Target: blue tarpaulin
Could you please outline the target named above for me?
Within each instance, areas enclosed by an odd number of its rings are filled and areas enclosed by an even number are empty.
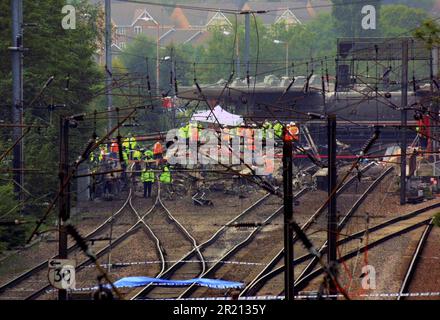
[[[124,287],[135,287],[144,286],[150,284],[162,286],[189,286],[193,284],[206,287],[217,289],[239,288],[243,288],[243,283],[223,280],[199,278],[187,280],[171,280],[140,276],[136,277],[126,277],[119,280],[114,283],[115,286],[119,288]]]

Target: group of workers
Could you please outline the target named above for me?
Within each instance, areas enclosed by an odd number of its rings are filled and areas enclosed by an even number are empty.
[[[143,198],[150,198],[152,195],[152,187],[156,180],[156,174],[152,166],[146,165],[141,173],[140,179],[143,184]],[[172,178],[170,168],[168,164],[163,166],[162,171],[159,177],[159,182],[169,187],[173,181]]]
[[[151,149],[141,146],[137,141],[131,134],[123,140],[121,145],[122,149],[121,152],[122,156],[123,164],[128,165],[129,160],[138,161],[155,161],[158,165],[163,157],[163,147],[160,141],[156,142]],[[90,163],[98,164],[108,160],[117,161],[119,160],[119,145],[116,141],[112,141],[109,145],[105,144],[100,145],[99,150],[96,151],[90,154]]]
[[[171,186],[172,180],[170,168],[163,156],[165,149],[159,140],[150,148],[140,144],[134,136],[129,135],[121,141],[121,146],[115,139],[108,144],[103,144],[94,152],[90,154],[90,162],[92,166],[92,172],[97,174],[92,176],[92,182],[90,187],[91,199],[93,200],[98,184],[103,185],[103,193],[107,195],[113,192],[117,193],[128,184],[129,173],[131,173],[132,181],[134,186],[140,180],[144,188],[144,197],[151,197],[152,187],[156,179],[156,172],[160,173],[159,182]],[[221,128],[221,138],[228,145],[232,142],[232,138],[238,136],[244,149],[252,151],[256,150],[255,142],[258,126],[254,124],[247,125],[243,123],[239,126]],[[266,119],[260,127],[259,136],[262,140],[262,146],[266,144],[267,139],[283,139],[284,128],[292,140],[298,139],[299,130],[294,122],[285,125],[279,122],[271,122]],[[199,142],[200,135],[203,128],[199,122],[189,122],[178,130],[179,139],[189,140],[193,139]],[[264,160],[267,173],[273,172],[273,157],[265,155]],[[102,172],[103,168],[110,173],[98,174],[98,170]],[[231,150],[220,150],[229,156]]]
[[[238,126],[227,127],[227,126],[221,129],[222,139],[229,143],[230,140],[234,137],[240,137],[240,144],[252,149],[254,149],[254,140],[256,137],[256,129],[261,128],[261,135],[263,146],[264,146],[267,139],[282,139],[284,127],[286,127],[287,132],[293,139],[297,140],[299,132],[297,125],[293,122],[291,122],[285,125],[278,121],[272,122],[265,120],[261,126],[254,124],[247,124],[243,123]],[[201,124],[197,122],[190,122],[178,129],[178,137],[185,141],[192,140],[199,141],[201,135],[201,131],[203,128]]]
[[[113,193],[119,193],[128,183],[130,176],[135,187],[138,179],[143,183],[144,191],[144,197],[151,197],[152,187],[156,179],[155,169],[160,172],[159,181],[164,184],[170,185],[172,180],[169,166],[163,158],[164,149],[161,142],[157,141],[152,148],[144,148],[130,133],[127,138],[123,139],[121,145],[121,149],[122,161],[120,161],[120,147],[116,140],[108,144],[102,144],[96,151],[91,153],[89,158],[92,169],[91,182],[89,186],[90,194],[89,199],[94,200],[96,196],[102,194],[107,198]],[[130,170],[128,169],[131,163]]]

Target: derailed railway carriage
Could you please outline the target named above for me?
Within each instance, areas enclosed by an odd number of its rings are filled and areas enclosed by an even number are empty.
[[[325,97],[317,87],[311,87],[306,93],[303,87],[299,88],[293,87],[285,93],[285,87],[258,87],[254,88],[240,87],[226,88],[221,96],[223,86],[204,88],[203,93],[208,100],[215,101],[221,95],[220,104],[232,112],[241,115],[246,120],[261,123],[266,119],[272,120],[276,119],[283,122],[298,121],[305,120],[308,113],[323,115],[328,114],[336,114],[338,118],[338,138],[345,143],[352,145],[363,144],[372,134],[376,125],[381,127],[381,141],[393,143],[399,141],[399,129],[401,114],[401,91],[378,91],[377,96],[375,91],[362,89],[342,92],[326,92]],[[407,113],[408,125],[417,126],[414,109],[419,108],[418,104],[423,102],[430,93],[428,89],[422,89],[415,92],[408,92],[408,106],[414,106]],[[321,121],[312,120],[308,122],[310,130],[315,140],[325,145],[326,131]],[[178,97],[184,100],[202,100],[196,88],[185,88]],[[416,134],[415,129],[414,132],[408,131],[408,139],[414,138]]]

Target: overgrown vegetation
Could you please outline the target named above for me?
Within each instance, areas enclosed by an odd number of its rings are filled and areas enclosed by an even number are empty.
[[[440,227],[440,212],[439,212],[435,214],[433,220],[433,224],[438,227]]]
[[[24,55],[24,99],[25,123],[47,126],[47,128],[39,130],[33,129],[24,139],[24,153],[26,168],[42,170],[43,174],[27,174],[24,187],[31,194],[22,208],[20,218],[33,221],[40,216],[44,207],[42,203],[47,201],[53,196],[57,186],[58,156],[58,115],[79,113],[86,110],[96,91],[102,84],[102,75],[94,59],[99,43],[98,39],[102,33],[96,23],[99,19],[100,11],[85,0],[74,1],[78,13],[76,30],[64,30],[61,26],[62,14],[61,9],[66,3],[61,0],[50,0],[42,1],[24,0],[24,46],[28,49]],[[11,46],[11,18],[10,1],[0,1],[0,79],[0,119],[6,123],[12,123],[11,91],[12,87],[10,54],[7,48]],[[19,205],[12,193],[11,174],[2,172],[0,183],[0,216],[6,215],[7,220],[15,219],[20,211],[12,209]],[[4,227],[0,228],[0,240],[3,249],[23,244],[26,237],[27,225],[22,226]],[[12,143],[12,129],[0,129],[0,153],[4,152]],[[42,97],[30,105],[50,76],[56,77]],[[72,146],[84,145],[84,136],[76,134],[72,138]],[[3,160],[2,167],[11,168],[11,154]],[[66,108],[58,108],[50,112],[48,106],[52,104],[66,105]],[[67,77],[70,78],[68,91],[66,89]],[[73,158],[78,154],[72,154]]]

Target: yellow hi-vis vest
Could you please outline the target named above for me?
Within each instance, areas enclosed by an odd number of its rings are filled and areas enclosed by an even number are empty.
[[[154,173],[152,169],[144,169],[141,175],[141,182],[153,182],[155,181],[155,177]]]

